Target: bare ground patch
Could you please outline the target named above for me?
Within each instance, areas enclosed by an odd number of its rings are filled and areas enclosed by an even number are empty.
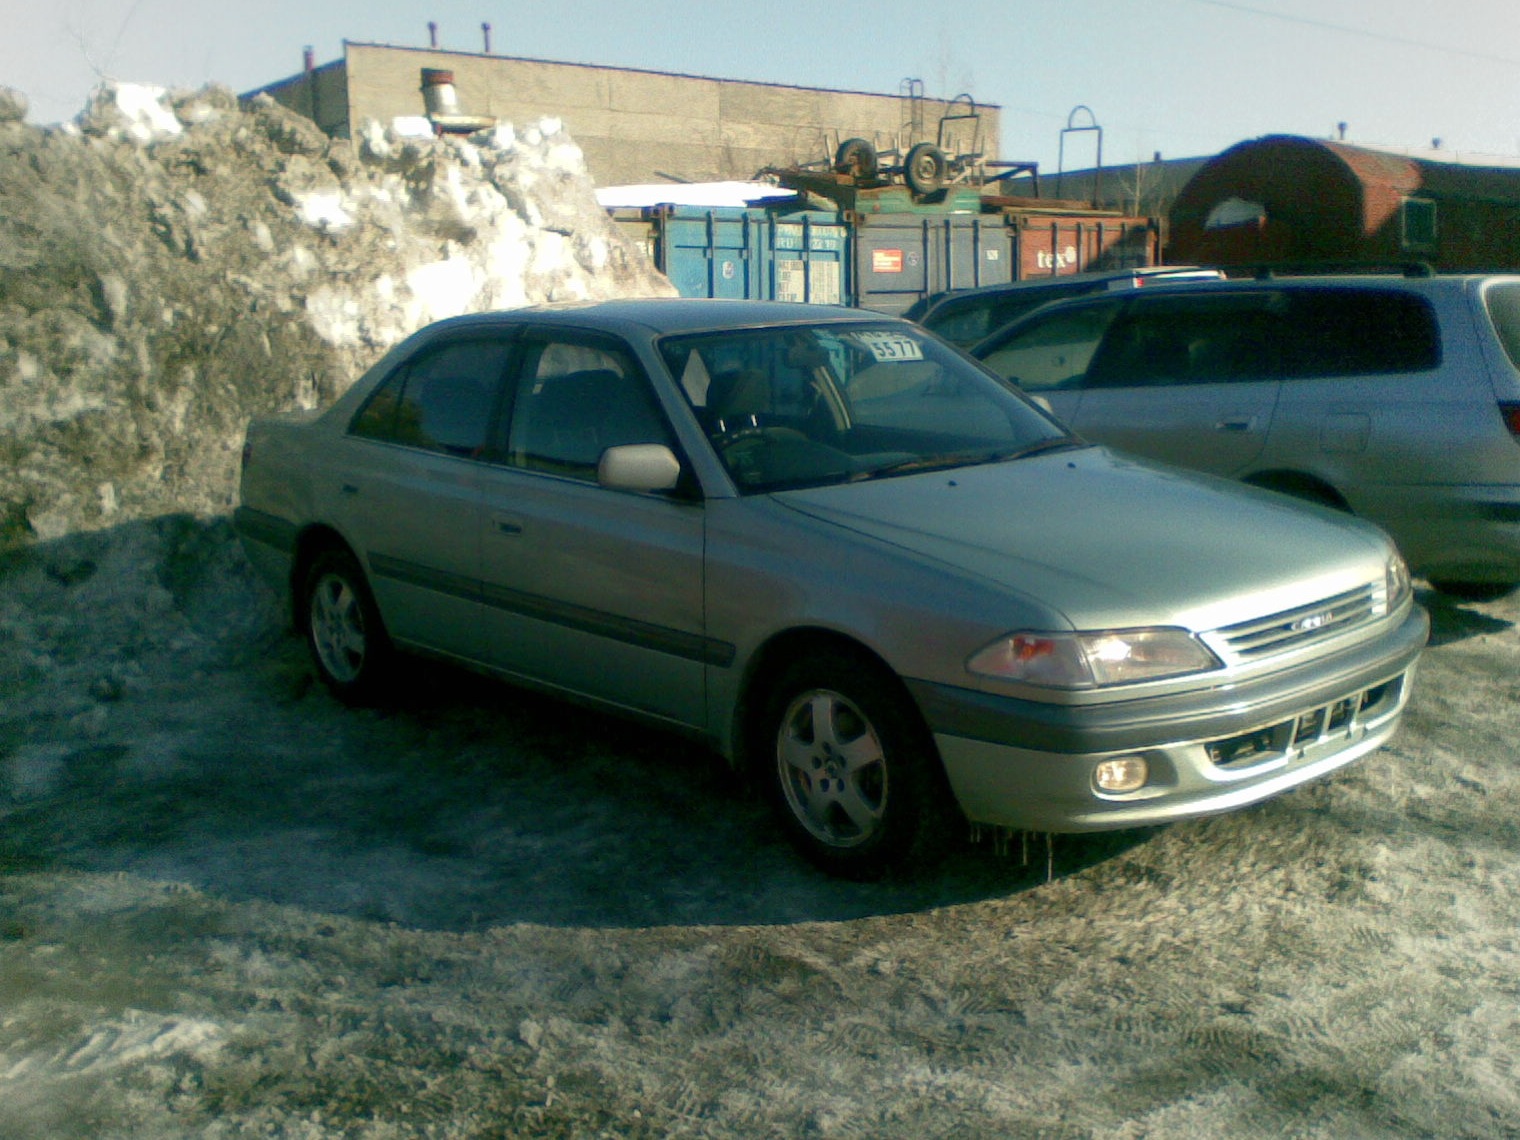
[[[0,579],[0,1134],[8,1136],[897,1136],[1520,1136],[1520,923],[1520,788],[1513,757],[1520,601],[1434,609],[1436,630],[1404,729],[1391,745],[1335,777],[1244,813],[1148,832],[1032,844],[1028,860],[970,845],[918,880],[867,886],[825,880],[791,854],[756,801],[692,745],[449,671],[419,666],[406,699],[384,714],[344,710],[311,684],[301,651],[219,524],[168,518],[13,554]]]

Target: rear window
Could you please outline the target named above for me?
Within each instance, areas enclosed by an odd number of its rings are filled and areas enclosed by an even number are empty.
[[[1493,286],[1485,292],[1484,299],[1491,320],[1501,343],[1512,364],[1520,369],[1520,283]]]

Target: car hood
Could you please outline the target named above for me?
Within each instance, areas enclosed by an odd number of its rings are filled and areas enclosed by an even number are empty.
[[[792,510],[898,548],[963,576],[973,576],[1062,615],[1075,629],[1177,624],[1200,632],[1308,603],[1381,579],[1391,546],[1373,526],[1347,516],[1244,486],[1090,448],[999,463],[776,494],[773,498]]]

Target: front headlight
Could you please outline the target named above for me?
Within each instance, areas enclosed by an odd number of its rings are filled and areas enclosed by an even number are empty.
[[[1223,668],[1219,659],[1186,629],[1159,628],[1067,633],[1017,632],[1002,638],[974,654],[966,664],[971,672],[988,677],[1062,689],[1086,689],[1135,683]]]
[[[1395,552],[1389,558],[1385,566],[1385,575],[1381,592],[1375,585],[1373,590],[1372,611],[1373,616],[1382,616],[1395,612],[1412,590],[1410,574],[1404,559]]]

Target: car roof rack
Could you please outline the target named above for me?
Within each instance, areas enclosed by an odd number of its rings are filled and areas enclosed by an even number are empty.
[[[1416,278],[1433,277],[1437,272],[1429,262],[1420,260],[1394,261],[1343,260],[1339,261],[1288,261],[1257,263],[1249,266],[1220,266],[1228,272],[1245,268],[1256,279],[1269,279],[1279,276],[1296,276],[1338,274],[1348,275],[1396,272],[1406,277]]]

